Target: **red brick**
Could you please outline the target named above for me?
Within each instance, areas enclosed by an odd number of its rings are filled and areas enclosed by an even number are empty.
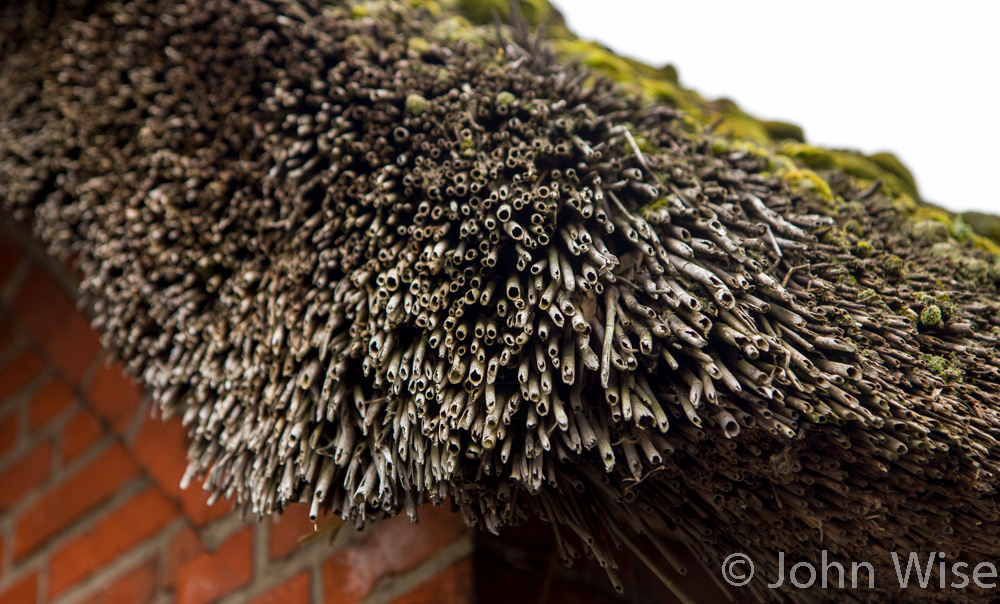
[[[79,254],[75,253],[72,253],[61,263],[69,276],[78,282],[83,280],[83,274],[79,266]]]
[[[62,380],[53,379],[34,393],[30,402],[29,423],[30,430],[36,430],[49,422],[70,406],[76,396],[73,392]]]
[[[73,303],[42,269],[34,267],[15,298],[13,306],[14,312],[35,339],[41,345],[57,368],[61,370],[71,383],[77,384],[101,348],[98,337],[86,319],[75,307]]]
[[[13,412],[0,419],[0,458],[14,447],[17,441],[19,430],[19,413]]]
[[[269,535],[269,550],[271,558],[281,558],[299,549],[300,545],[299,538],[312,534],[315,530],[315,525],[309,518],[309,506],[302,504],[295,504],[290,506],[280,515],[276,515],[272,517]]]
[[[156,591],[156,560],[151,560],[103,586],[100,591],[83,600],[78,604],[147,604],[154,599]]]
[[[64,462],[68,462],[87,450],[105,434],[104,430],[90,412],[84,410],[76,413],[69,421],[64,429],[62,442],[64,447],[62,453]]]
[[[12,315],[8,312],[2,312],[0,315],[0,355],[14,345],[20,338],[18,331],[12,319]]]
[[[87,399],[96,413],[108,421],[116,433],[122,433],[128,426],[140,404],[142,396],[142,390],[136,383],[123,374],[123,365],[119,362],[110,366],[102,365],[96,375],[87,394]]]
[[[324,594],[328,602],[351,602],[360,601],[368,595],[379,581],[386,577],[406,572],[430,557],[442,548],[456,540],[466,531],[460,516],[441,508],[425,506],[419,512],[419,524],[411,523],[407,517],[400,516],[382,523],[374,533],[364,541],[335,555],[323,565]]]
[[[62,530],[88,511],[93,509],[116,492],[131,479],[139,475],[140,469],[120,444],[115,444],[94,461],[57,486],[51,489],[16,522],[14,534],[14,558],[19,560]]]
[[[19,391],[30,383],[46,366],[43,358],[31,350],[23,350],[0,369],[0,402]]]
[[[308,572],[304,572],[288,580],[251,601],[250,604],[307,604],[311,601],[310,590],[310,578]]]
[[[208,493],[203,490],[200,481],[196,480],[186,489],[181,489],[180,484],[186,468],[187,460],[188,437],[180,419],[176,417],[164,422],[157,418],[150,417],[145,419],[134,441],[133,447],[136,458],[162,490],[177,501],[190,521],[199,526],[225,515],[231,510],[231,504],[221,501],[212,506],[208,505]]]
[[[181,568],[178,579],[177,590],[177,604],[206,604],[249,583],[252,578],[252,531],[248,526],[232,536],[214,552],[205,554],[190,561]]]
[[[0,474],[0,512],[4,511],[25,494],[43,482],[48,478],[51,468],[52,447],[50,442],[46,441],[38,445],[34,449],[23,455],[10,467]]]
[[[20,580],[5,591],[0,594],[0,604],[31,604],[36,602],[38,589],[37,584],[38,576],[36,571]]]
[[[23,252],[17,244],[12,241],[4,241],[0,246],[0,286],[4,285],[9,278],[20,263],[23,258]]]
[[[466,558],[449,567],[437,575],[422,583],[406,594],[391,601],[391,604],[438,604],[446,602],[450,604],[470,604],[472,600],[472,563],[470,558]]]
[[[55,598],[77,582],[157,533],[178,515],[175,506],[154,489],[150,488],[119,507],[111,511],[86,533],[72,540],[55,553],[51,558],[49,583],[50,597]]]
[[[233,501],[220,499],[212,505],[208,504],[209,493],[203,489],[203,478],[194,478],[187,489],[180,489],[180,479],[173,483],[177,501],[187,518],[195,525],[202,526],[227,515],[233,512]],[[165,491],[170,492],[164,486]]]
[[[181,568],[190,561],[206,553],[203,543],[196,533],[190,528],[186,528],[173,538],[169,546],[164,562],[164,569],[163,586],[168,589],[172,589],[176,584]]]

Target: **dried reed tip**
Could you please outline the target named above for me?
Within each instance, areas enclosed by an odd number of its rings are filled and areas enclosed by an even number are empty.
[[[56,254],[77,256],[85,296],[106,339],[169,414],[181,415],[192,436],[189,477],[202,473],[213,496],[233,497],[250,514],[278,513],[290,502],[309,502],[314,518],[328,512],[357,524],[449,499],[470,523],[495,532],[534,513],[553,523],[566,563],[582,551],[600,561],[615,582],[613,553],[627,546],[653,565],[674,559],[657,535],[669,530],[711,568],[735,550],[772,561],[777,551],[864,561],[870,552],[943,550],[973,564],[1000,555],[1000,525],[993,501],[998,479],[997,271],[989,256],[947,236],[925,246],[886,191],[866,187],[837,172],[825,173],[830,199],[775,176],[768,151],[747,149],[688,126],[687,116],[661,103],[642,103],[608,80],[564,62],[514,14],[510,25],[475,29],[448,14],[386,1],[329,5],[316,1],[188,0],[168,3],[100,2],[94,10],[56,3],[54,15],[18,2],[1,8],[5,40],[0,52],[0,204],[34,224]],[[757,598],[826,599],[831,593],[771,592],[761,582],[750,588]],[[877,590],[836,593],[847,600],[887,597]],[[664,555],[654,560],[643,553],[646,542]]]

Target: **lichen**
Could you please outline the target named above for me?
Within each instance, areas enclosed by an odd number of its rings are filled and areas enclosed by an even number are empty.
[[[911,231],[914,239],[925,242],[928,244],[933,244],[947,241],[949,237],[949,232],[948,225],[938,220],[919,220],[914,222]]]
[[[930,256],[946,262],[956,270],[958,275],[965,279],[975,282],[983,282],[996,278],[997,274],[994,269],[995,264],[991,264],[983,259],[970,254],[955,242],[950,240],[932,245],[929,251]]]

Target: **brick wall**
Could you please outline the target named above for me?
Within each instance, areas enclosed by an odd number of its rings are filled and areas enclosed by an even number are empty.
[[[283,517],[244,523],[225,501],[210,507],[199,485],[179,489],[185,465],[185,432],[177,419],[165,423],[151,415],[151,405],[115,364],[107,365],[95,332],[73,302],[74,280],[69,271],[47,259],[22,231],[0,223],[0,604],[168,604],[243,603],[270,604],[471,602],[473,598],[472,538],[457,514],[426,506],[416,526],[402,516],[363,531],[341,530],[332,548],[324,537],[303,545],[298,538],[314,531],[305,508],[290,508]]]
[[[504,532],[501,538],[468,532],[457,514],[425,505],[415,526],[402,516],[358,532],[348,528],[339,532],[332,547],[325,536],[302,544],[300,538],[314,533],[305,507],[293,507],[280,517],[244,522],[226,500],[210,506],[198,483],[184,490],[179,487],[185,468],[186,434],[178,419],[162,422],[140,389],[121,374],[121,364],[108,364],[96,334],[74,303],[76,281],[69,268],[55,263],[19,228],[0,218],[0,604],[207,604],[211,602],[266,604],[438,604],[508,604],[515,601],[536,604],[669,604],[678,601],[646,568],[622,556],[620,573],[627,594],[615,594],[601,567],[584,559],[568,570],[560,564],[549,527],[537,521]],[[693,560],[685,560],[692,574],[675,578],[696,602],[722,601],[714,583]]]

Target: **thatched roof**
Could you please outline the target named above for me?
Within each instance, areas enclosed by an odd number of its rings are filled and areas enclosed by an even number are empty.
[[[0,61],[0,205],[28,219],[57,256],[74,256],[97,327],[167,414],[181,415],[191,432],[190,474],[204,473],[213,496],[234,497],[250,514],[273,514],[295,500],[359,524],[448,499],[470,523],[495,532],[534,513],[552,522],[565,561],[583,554],[599,558],[614,582],[617,550],[630,549],[671,580],[673,556],[660,537],[669,531],[714,569],[732,551],[771,561],[780,550],[790,558],[871,560],[895,551],[941,551],[971,564],[1000,555],[1000,526],[993,498],[998,482],[997,247],[917,201],[912,179],[892,158],[810,148],[794,128],[754,121],[730,104],[705,102],[660,71],[620,60],[557,29],[555,47],[516,14],[504,26],[480,27],[436,3],[194,0],[45,6],[6,5]],[[891,565],[879,568],[878,590],[834,593],[845,600],[896,595]],[[759,598],[828,599],[831,592],[769,591],[759,581],[748,588]],[[988,597],[974,586],[931,594],[952,600]]]

